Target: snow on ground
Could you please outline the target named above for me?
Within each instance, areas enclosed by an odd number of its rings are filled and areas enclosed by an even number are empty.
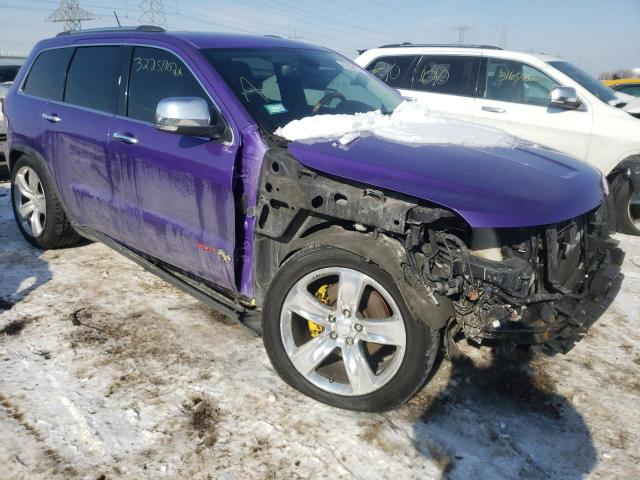
[[[329,115],[318,115],[295,120],[276,130],[275,134],[292,141],[298,140],[337,139],[343,145],[351,143],[362,134],[372,134],[390,141],[413,144],[454,144],[472,147],[499,147],[512,148],[523,142],[499,129],[453,119],[446,118],[429,111],[426,105],[417,101],[404,101],[389,115],[384,115],[379,110],[365,113]]]
[[[638,323],[640,307],[640,239],[620,236],[627,253],[623,291],[585,339],[567,356],[504,359],[487,349],[465,348],[472,360],[454,365],[443,359],[431,381],[408,405],[386,414],[365,414],[342,411],[316,403],[286,386],[271,369],[260,339],[101,245],[90,244],[63,250],[42,252],[29,246],[20,236],[11,216],[8,183],[0,184],[0,477],[4,479],[223,478],[352,478],[615,479],[640,478],[640,333]]]

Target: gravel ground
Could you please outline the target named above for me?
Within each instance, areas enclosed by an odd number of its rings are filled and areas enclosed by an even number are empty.
[[[8,183],[0,183],[0,478],[104,479],[119,478],[364,478],[534,478],[580,479],[640,478],[640,332],[640,238],[619,237],[627,254],[624,266],[625,282],[616,302],[575,349],[566,356],[521,355],[507,358],[488,349],[464,347],[470,358],[454,365],[443,359],[429,384],[408,405],[387,414],[361,414],[333,409],[306,398],[284,384],[271,369],[260,339],[101,245],[91,244],[69,249],[43,252],[29,246],[20,236],[11,216]]]

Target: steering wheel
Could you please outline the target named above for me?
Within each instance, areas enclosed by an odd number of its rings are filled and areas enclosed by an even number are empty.
[[[333,92],[325,95],[313,106],[312,113],[314,114],[318,113],[321,108],[326,104],[332,100],[336,98],[340,99],[342,103],[347,100],[344,95],[338,92]]]

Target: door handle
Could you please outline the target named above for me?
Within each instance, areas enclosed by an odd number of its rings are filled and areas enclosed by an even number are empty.
[[[119,132],[114,132],[112,135],[113,138],[118,140],[124,143],[130,144],[134,144],[134,145],[138,143],[138,139],[132,136],[126,135]]]
[[[502,108],[493,107],[487,106],[483,106],[482,109],[484,111],[495,113],[505,113],[506,110]]]
[[[56,114],[48,114],[44,113],[40,116],[42,116],[42,118],[50,122],[55,123],[60,122],[62,119]]]

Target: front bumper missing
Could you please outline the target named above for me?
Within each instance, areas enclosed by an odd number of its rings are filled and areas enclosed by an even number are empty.
[[[547,302],[541,309],[542,314],[536,321],[524,323],[513,320],[506,310],[496,309],[489,311],[483,322],[485,327],[481,334],[482,338],[506,341],[517,344],[542,344],[559,353],[567,353],[585,335],[587,331],[611,304],[620,290],[624,276],[621,272],[621,266],[625,253],[609,239],[606,243],[609,247],[604,258],[595,272],[590,275],[585,294],[580,297],[565,296],[558,300]]]

